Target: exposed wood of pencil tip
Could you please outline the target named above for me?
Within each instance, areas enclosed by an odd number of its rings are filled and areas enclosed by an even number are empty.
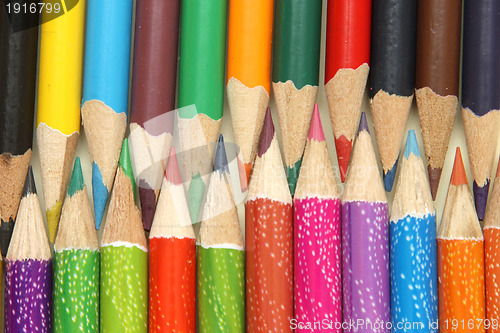
[[[172,140],[172,133],[165,133],[158,135],[152,135],[143,127],[136,123],[131,123],[130,128],[129,143],[131,158],[136,179],[145,181],[151,189],[159,190],[161,188],[164,168],[163,161],[166,161]]]
[[[87,193],[86,186],[82,190],[78,191],[72,196],[67,196],[63,206],[57,236],[54,245],[54,250],[60,251],[67,249],[82,249],[99,250],[98,242],[92,210]]]
[[[302,164],[294,197],[296,199],[302,199],[308,197],[335,198],[339,198],[339,193],[327,148],[326,141],[308,140],[305,150]]]
[[[188,185],[192,177],[198,174],[204,176],[209,174],[211,170],[212,145],[217,139],[220,129],[221,119],[214,120],[204,114],[198,114],[191,119],[185,119],[181,117],[177,118],[181,149],[183,173]]]
[[[101,245],[109,245],[115,242],[127,242],[141,247],[147,249],[147,243],[142,224],[141,217],[139,210],[136,206],[134,200],[134,195],[130,179],[126,176],[122,169],[118,168],[116,174],[114,185],[104,228]]]
[[[228,80],[227,87],[227,95],[231,114],[234,137],[236,142],[240,147],[244,164],[254,163],[255,155],[260,135],[266,110],[269,103],[270,96],[263,86],[258,86],[250,88],[246,86],[236,78],[234,76]]]
[[[469,108],[462,108],[462,113],[470,163],[474,180],[479,187],[485,186],[490,176],[493,164],[493,158],[497,144],[500,125],[500,110],[493,110],[482,116],[478,116],[472,112]]]
[[[354,144],[351,160],[351,164],[347,175],[342,201],[356,201],[379,202],[387,203],[387,199],[383,185],[374,150],[370,134],[368,131],[360,131]]]
[[[109,191],[112,186],[121,148],[127,125],[127,116],[125,112],[117,113],[110,107],[101,101],[97,100],[91,100],[85,102],[82,107],[82,122],[85,129],[85,133],[89,148],[91,158],[98,166],[102,176],[103,183]]]
[[[422,217],[428,215],[435,215],[435,211],[429,185],[427,179],[425,167],[421,158],[411,154],[408,159],[404,158],[402,160],[399,177],[396,188],[391,214],[391,221],[396,222],[408,215]]]
[[[10,219],[15,220],[17,215],[18,207],[22,194],[25,180],[32,153],[31,148],[22,155],[18,155],[14,156],[8,153],[0,154],[0,218],[4,221],[8,222]]]
[[[292,81],[288,80],[287,82],[273,82],[272,84],[279,120],[284,157],[284,162],[287,167],[292,167],[302,158],[313,111],[318,92],[318,86],[306,85],[302,89],[297,89]]]
[[[37,138],[42,176],[43,190],[46,209],[51,209],[58,202],[62,203],[66,193],[67,184],[70,174],[77,143],[78,141],[79,133],[75,132],[68,136],[55,129],[51,128],[42,122],[37,129]]]
[[[205,203],[202,213],[202,220],[199,237],[201,245],[205,247],[215,247],[222,244],[233,244],[239,248],[243,248],[243,241],[236,206],[233,199],[231,189],[224,176],[217,171],[211,174],[209,189],[208,187]]]
[[[433,198],[436,196],[442,169],[444,164],[458,104],[458,98],[454,95],[441,96],[428,87],[424,87],[416,90],[416,99],[424,144],[429,176]]]
[[[366,86],[369,69],[368,64],[364,63],[356,69],[346,68],[340,69],[330,81],[325,85],[326,95],[329,107],[331,122],[334,134],[337,139],[343,135],[351,142],[355,137],[361,111],[361,105]]]
[[[158,238],[162,237],[167,238],[195,238],[194,230],[192,225],[187,202],[184,190],[183,184],[171,184],[165,177],[158,201],[157,207],[150,232],[149,238]],[[170,159],[172,158],[171,156],[168,163],[171,163]]]
[[[383,169],[385,174],[392,169],[398,158],[402,140],[406,126],[411,105],[413,99],[413,95],[407,97],[390,94],[381,90],[375,94],[374,98],[370,101],[376,138]]]
[[[254,200],[258,198],[266,198],[277,201],[287,203],[291,203],[292,201],[286,177],[276,136],[274,136],[271,141],[270,145],[266,152],[261,156],[256,158],[251,179],[248,188],[247,200]]]
[[[445,205],[442,219],[438,234],[438,238],[447,239],[483,239],[483,235],[476,212],[471,192],[468,185],[460,150],[458,147]]]
[[[47,260],[51,258],[51,252],[43,218],[39,201],[35,188],[33,179],[26,179],[32,183],[25,185],[25,193],[27,186],[31,186],[32,190],[24,194],[21,201],[15,226],[6,258],[10,260],[23,260],[28,259],[43,260]]]
[[[497,172],[496,177],[494,183],[493,189],[490,195],[485,217],[484,224],[484,228],[494,227],[496,228],[500,228],[500,158],[497,168]]]

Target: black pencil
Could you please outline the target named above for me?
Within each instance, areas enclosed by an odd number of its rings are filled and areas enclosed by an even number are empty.
[[[376,137],[384,174],[384,183],[386,191],[391,191],[396,172],[401,144],[414,94],[415,74],[415,59],[417,16],[417,0],[373,0],[372,7],[372,35],[370,79],[369,78],[370,99]]]
[[[38,43],[38,15],[16,15],[12,14],[9,19],[6,5],[1,5],[0,12],[0,164],[0,215],[1,221],[0,234],[1,252],[4,257],[7,251],[22,194],[31,155],[35,98],[36,74]]]

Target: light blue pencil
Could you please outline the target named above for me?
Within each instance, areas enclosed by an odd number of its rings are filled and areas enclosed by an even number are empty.
[[[92,182],[96,228],[99,228],[113,183],[127,124],[129,77],[133,0],[88,0],[86,27],[85,61],[83,91],[82,114],[83,123],[92,161]]]
[[[391,317],[393,328],[392,333],[405,332],[438,332],[438,308],[436,230],[436,216],[426,172],[419,150],[414,131],[412,129],[408,134],[405,152],[401,167],[393,204],[390,222],[391,290]]]

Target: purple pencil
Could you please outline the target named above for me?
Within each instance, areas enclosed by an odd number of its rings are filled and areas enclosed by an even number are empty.
[[[389,227],[388,204],[373,147],[366,119],[366,114],[362,113],[356,141],[354,147],[342,200],[342,247],[343,265],[342,269],[343,287],[343,322],[355,324],[344,329],[344,333],[356,332],[361,333],[390,333],[390,289],[389,266]]]
[[[5,297],[5,319],[4,324],[6,333],[30,332],[51,333],[52,301],[52,264],[51,253],[34,181],[31,167],[30,166],[26,180],[11,241],[6,258]]]

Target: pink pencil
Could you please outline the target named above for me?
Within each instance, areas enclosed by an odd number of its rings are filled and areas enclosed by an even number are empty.
[[[302,165],[294,198],[294,215],[295,219],[294,238],[294,276],[295,286],[294,293],[295,299],[294,304],[296,322],[306,326],[302,330],[298,324],[296,332],[309,332],[319,330],[323,332],[340,332],[341,314],[341,240],[340,217],[341,203],[334,175],[330,161],[317,105],[315,105],[309,136],[307,141]]]

